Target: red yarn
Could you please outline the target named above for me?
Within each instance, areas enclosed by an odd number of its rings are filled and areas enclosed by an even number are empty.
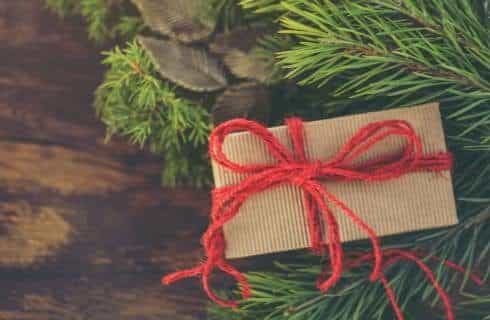
[[[326,243],[330,259],[330,272],[320,276],[317,285],[322,292],[326,292],[338,282],[342,275],[345,264],[338,223],[329,206],[336,206],[367,234],[372,244],[373,252],[347,264],[347,269],[365,260],[373,260],[374,267],[370,276],[371,281],[380,281],[385,286],[387,294],[399,320],[404,318],[382,270],[400,260],[412,260],[423,270],[438,292],[448,311],[448,319],[453,320],[451,305],[447,295],[437,282],[428,266],[412,253],[399,250],[382,250],[376,232],[336,196],[329,192],[322,186],[321,181],[329,180],[338,182],[357,181],[373,182],[395,179],[403,175],[417,171],[444,171],[452,168],[452,156],[448,153],[428,155],[423,154],[422,142],[410,124],[402,120],[390,120],[371,123],[359,130],[340,150],[333,158],[327,161],[309,161],[306,156],[303,123],[300,118],[291,118],[286,121],[293,147],[293,152],[289,151],[268,129],[256,122],[243,119],[235,119],[222,124],[215,128],[210,136],[209,153],[213,160],[231,171],[248,175],[239,184],[213,189],[212,196],[211,222],[202,239],[206,260],[195,268],[174,273],[163,278],[162,282],[167,285],[184,278],[200,276],[205,291],[212,300],[223,306],[234,307],[238,306],[238,301],[226,301],[216,295],[211,288],[209,283],[211,272],[217,268],[235,278],[240,285],[242,296],[245,300],[251,293],[250,286],[244,275],[226,261],[224,253],[226,245],[222,227],[237,214],[242,204],[250,197],[267,189],[284,184],[293,184],[302,190],[304,199],[312,250],[318,254],[322,254]],[[227,135],[240,131],[247,131],[262,140],[270,153],[276,160],[276,164],[240,164],[229,160],[223,151],[223,144]],[[357,165],[352,163],[376,145],[392,135],[404,138],[406,142],[403,152],[397,158],[389,155]],[[321,218],[327,226],[327,239],[322,239]],[[445,264],[456,269],[453,264]]]
[[[454,320],[454,315],[450,298],[446,291],[441,286],[429,266],[424,262],[419,254],[413,251],[393,249],[387,249],[383,251],[383,258],[388,258],[383,263],[383,269],[389,268],[389,267],[402,260],[406,260],[414,262],[424,273],[435,289],[444,305],[446,310],[446,316],[448,320]],[[384,287],[388,298],[394,310],[396,316],[398,320],[405,320],[401,309],[397,301],[395,294],[391,288],[389,282],[384,273],[380,274],[380,281]],[[347,267],[348,269],[357,267],[364,263],[373,259],[373,255],[371,253],[367,253],[356,258],[351,258],[348,263]],[[431,256],[430,259],[441,261],[445,266],[463,274],[466,273],[466,269],[459,265],[449,260],[443,260],[436,256]],[[469,278],[476,284],[481,286],[485,282],[475,274],[470,273]],[[326,271],[323,272],[325,275]]]

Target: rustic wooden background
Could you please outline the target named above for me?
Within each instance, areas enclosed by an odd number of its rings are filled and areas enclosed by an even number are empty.
[[[87,40],[83,23],[74,17],[63,21],[43,8],[42,0],[0,0],[0,143],[0,320],[53,320],[88,319],[92,320],[159,319],[203,319],[205,299],[194,280],[168,288],[159,285],[162,274],[197,262],[200,256],[199,237],[207,223],[206,213],[209,206],[206,191],[163,189],[159,181],[160,159],[128,145],[122,140],[104,144],[104,127],[95,117],[91,104],[93,91],[102,78],[103,70],[100,63],[100,49]]]
[[[146,320],[161,319],[184,320],[205,319],[206,300],[197,281],[185,281],[173,287],[162,287],[159,282],[162,275],[178,268],[191,266],[200,260],[199,238],[206,226],[209,205],[207,192],[188,189],[165,189],[160,186],[161,159],[129,145],[122,139],[104,144],[104,126],[95,118],[92,106],[92,95],[103,74],[103,68],[100,64],[102,48],[95,46],[87,39],[83,23],[74,17],[63,21],[43,8],[43,0],[0,0],[0,136],[0,320]],[[247,259],[248,270],[253,266],[260,268],[270,263],[270,257]]]

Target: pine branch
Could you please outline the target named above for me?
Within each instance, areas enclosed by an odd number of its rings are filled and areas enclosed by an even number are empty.
[[[131,15],[121,15],[119,20],[112,28],[112,36],[123,39],[127,39],[127,40],[135,38],[137,34],[144,30],[145,27],[140,17]]]
[[[281,0],[240,0],[240,4],[244,9],[252,11],[257,14],[276,14],[284,11],[281,5]]]
[[[108,21],[111,8],[107,5],[107,1],[103,0],[82,0],[80,3],[81,9],[80,11],[82,16],[87,20],[88,24],[88,37],[99,43],[103,41],[106,37],[110,38],[109,22]]]
[[[111,51],[105,53],[106,57],[103,63],[109,66],[105,79],[96,92],[96,100],[95,105],[99,116],[106,125],[108,137],[115,134],[127,137],[133,143],[143,146],[148,145],[152,151],[164,156],[165,164],[162,175],[163,182],[167,185],[174,185],[190,183],[197,186],[206,185],[210,176],[206,156],[205,147],[211,127],[211,119],[207,110],[193,102],[178,97],[168,83],[160,79],[147,53],[135,41],[123,49],[117,47]]]
[[[131,39],[144,28],[140,17],[134,15],[135,11],[129,0],[46,0],[46,6],[62,17],[75,15],[79,15],[83,17],[87,24],[87,30],[89,38],[99,44],[111,39]]]
[[[281,4],[289,11],[282,19],[284,29],[280,32],[294,36],[299,40],[295,47],[280,54],[283,65],[290,70],[289,77],[300,78],[299,83],[333,87],[333,95],[337,97],[370,99],[374,96],[390,98],[390,105],[413,104],[436,100],[444,102],[447,117],[461,123],[462,130],[456,136],[465,138],[474,133],[482,138],[478,142],[479,148],[489,148],[488,125],[490,118],[490,41],[488,30],[473,11],[467,0],[450,1],[432,0],[428,1],[410,0],[399,1],[391,0],[372,0],[363,2],[343,1],[339,3],[314,1],[297,4],[293,1],[285,1]]]

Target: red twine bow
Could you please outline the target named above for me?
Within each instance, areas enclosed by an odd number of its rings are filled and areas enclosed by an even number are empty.
[[[300,118],[288,118],[286,122],[293,147],[293,152],[289,151],[268,129],[256,122],[243,119],[231,120],[216,127],[210,136],[209,153],[213,160],[231,171],[248,175],[238,184],[214,189],[212,193],[211,223],[203,236],[202,241],[206,256],[206,260],[194,268],[174,273],[163,278],[162,282],[166,285],[187,277],[200,277],[205,291],[211,299],[220,305],[235,308],[239,302],[224,300],[216,295],[211,288],[209,282],[212,271],[217,268],[235,278],[240,285],[243,299],[250,297],[251,291],[250,285],[244,275],[226,261],[225,254],[226,245],[222,227],[235,216],[244,202],[250,197],[265,190],[284,184],[292,184],[301,189],[303,193],[312,250],[318,254],[323,254],[326,246],[330,259],[330,268],[321,274],[316,285],[320,291],[326,292],[340,280],[344,269],[356,267],[367,261],[373,261],[373,269],[370,276],[371,281],[380,281],[385,288],[398,320],[403,320],[402,313],[383,270],[401,260],[409,260],[415,262],[424,272],[437,291],[447,310],[447,319],[453,320],[454,318],[449,296],[438,283],[429,267],[414,252],[397,250],[382,250],[379,239],[375,231],[335,195],[326,190],[320,182],[327,180],[340,182],[353,181],[372,182],[390,180],[417,171],[429,171],[438,172],[452,169],[452,156],[448,153],[424,155],[421,140],[409,123],[402,120],[390,120],[371,123],[362,128],[328,161],[309,161],[306,156],[303,123]],[[237,131],[247,131],[259,138],[266,146],[269,152],[276,160],[276,164],[239,164],[228,159],[222,148],[226,136]],[[338,208],[369,237],[373,248],[373,252],[345,262],[338,224],[329,204]],[[385,156],[357,165],[353,163],[378,143],[394,135],[406,140],[405,148],[399,157]],[[461,272],[463,268],[451,262],[445,262],[446,266]],[[322,218],[327,228],[327,239],[322,239]],[[475,281],[482,281],[474,276]]]

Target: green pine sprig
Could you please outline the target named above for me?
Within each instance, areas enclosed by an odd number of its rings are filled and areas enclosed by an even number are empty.
[[[46,0],[46,6],[62,17],[77,15],[81,15],[87,24],[88,37],[98,44],[100,44],[108,40],[117,39],[131,40],[139,32],[145,28],[141,19],[135,12],[136,12],[129,0]]]
[[[245,9],[254,12],[255,14],[266,15],[272,14],[273,15],[278,15],[276,14],[281,13],[285,10],[281,5],[281,0],[240,0],[240,5]]]
[[[440,0],[423,1],[419,0],[374,0],[361,2],[345,1],[338,2],[326,1],[312,1],[294,4],[298,1],[283,1],[282,5],[289,14],[282,16],[282,33],[296,36],[297,44],[279,55],[283,65],[289,70],[288,76],[299,79],[300,84],[333,87],[332,94],[337,97],[346,97],[354,99],[370,99],[374,97],[387,97],[391,105],[417,104],[437,100],[444,103],[446,117],[461,123],[461,130],[456,137],[462,138],[469,137],[473,133],[481,139],[478,143],[478,148],[489,148],[490,92],[490,39],[488,29],[467,0],[444,1]],[[468,148],[476,147],[470,144]]]
[[[171,85],[160,78],[148,55],[138,43],[132,42],[124,49],[117,48],[104,53],[106,57],[103,63],[109,67],[104,81],[97,90],[95,104],[98,115],[107,127],[108,138],[115,134],[127,137],[133,143],[143,146],[148,145],[152,151],[163,156],[165,164],[162,175],[164,184],[173,186],[188,183],[198,186],[206,185],[209,181],[209,172],[205,147],[211,127],[211,118],[208,110],[195,102],[179,97]]]

